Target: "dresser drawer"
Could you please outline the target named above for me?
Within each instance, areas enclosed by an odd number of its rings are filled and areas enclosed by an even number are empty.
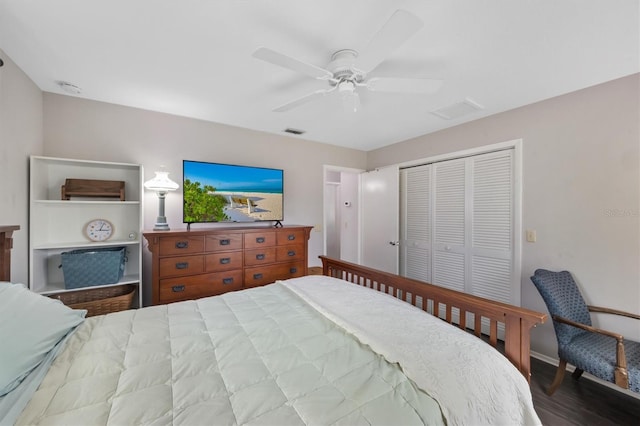
[[[159,266],[160,270],[159,272],[160,278],[165,278],[169,277],[190,275],[204,272],[204,257],[201,255],[194,255],[192,256],[184,256],[165,258],[161,258],[159,261]]]
[[[276,261],[276,247],[264,247],[266,248],[259,249],[245,250],[245,254],[244,261],[245,266],[250,266],[263,264],[272,263]]]
[[[242,277],[242,270],[229,271],[175,278],[164,279],[160,280],[159,297],[160,303],[169,303],[184,300],[192,299],[221,294],[230,291],[239,290],[243,288]]]
[[[281,246],[282,245],[287,245],[296,243],[305,244],[305,235],[304,231],[300,230],[292,230],[290,231],[281,231],[277,233],[277,245]]]
[[[212,235],[207,235],[206,238],[206,244],[205,244],[207,252],[223,251],[232,250],[241,250],[243,246],[243,238],[242,234],[216,234]]]
[[[276,261],[280,262],[283,261],[287,261],[300,260],[304,259],[304,245],[298,245],[278,246],[276,249]]]
[[[175,255],[179,255],[196,253],[200,253],[204,251],[204,236],[200,235],[201,236],[187,236],[165,237],[160,237],[159,248],[159,256]]]
[[[277,280],[281,280],[305,275],[304,274],[304,262],[291,262],[280,264],[247,268],[245,268],[244,279],[244,288],[259,286],[275,282]]]
[[[273,246],[276,244],[276,233],[273,231],[267,231],[263,232],[253,232],[244,234],[244,248],[249,249],[262,247]]]
[[[241,269],[243,266],[243,251],[237,251],[233,252],[224,252],[205,255],[205,272],[214,272],[231,270],[236,269]]]

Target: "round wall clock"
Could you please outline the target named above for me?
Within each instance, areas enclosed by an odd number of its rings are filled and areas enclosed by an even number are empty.
[[[113,233],[114,229],[113,225],[108,220],[104,219],[94,219],[86,224],[84,230],[85,234],[90,240],[98,242],[105,241],[111,237]]]

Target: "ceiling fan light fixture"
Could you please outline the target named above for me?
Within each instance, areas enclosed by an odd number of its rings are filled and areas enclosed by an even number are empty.
[[[348,93],[354,93],[355,89],[355,83],[349,80],[343,80],[338,83],[338,89],[339,93],[343,94]]]
[[[343,109],[345,113],[350,113],[357,112],[360,106],[360,101],[358,93],[355,90],[356,87],[354,82],[349,80],[343,80],[338,83],[338,91],[340,95],[342,102]]]

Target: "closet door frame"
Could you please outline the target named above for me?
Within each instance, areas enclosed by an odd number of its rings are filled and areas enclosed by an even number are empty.
[[[466,150],[453,152],[406,162],[399,164],[399,169],[410,167],[479,155],[509,149],[513,150],[513,223],[513,275],[514,279],[513,288],[513,303],[517,305],[521,305],[522,261],[522,244],[523,240],[522,217],[522,155],[523,143],[522,139],[517,139],[509,141],[478,147]]]

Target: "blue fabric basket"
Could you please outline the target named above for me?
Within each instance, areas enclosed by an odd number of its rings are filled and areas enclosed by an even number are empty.
[[[64,279],[66,289],[72,289],[84,287],[111,284],[117,283],[122,277],[125,269],[126,253],[126,247],[111,247],[113,248],[95,249],[83,249],[64,252],[61,254]]]

